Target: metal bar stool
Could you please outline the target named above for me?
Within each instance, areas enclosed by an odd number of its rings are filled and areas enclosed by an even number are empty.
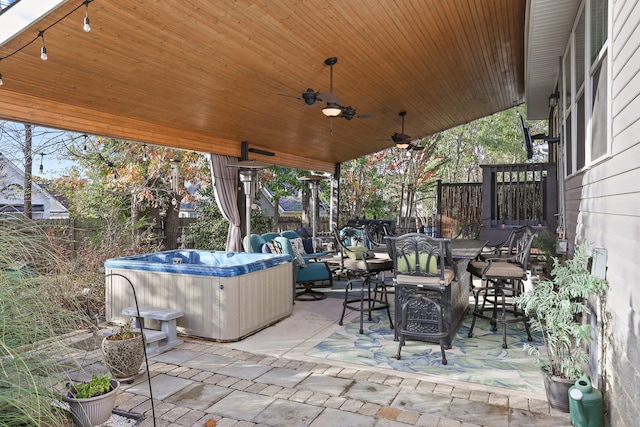
[[[393,264],[391,259],[384,257],[378,257],[364,246],[349,246],[345,244],[345,236],[357,229],[348,225],[340,230],[334,227],[334,233],[338,246],[341,250],[342,256],[342,270],[346,272],[347,279],[342,314],[339,321],[339,325],[343,325],[343,321],[347,309],[360,312],[359,332],[363,334],[364,312],[368,313],[368,321],[372,321],[372,311],[385,310],[389,319],[390,329],[394,328],[385,284],[379,277],[380,273],[392,270]]]
[[[507,349],[506,330],[506,325],[510,323],[523,323],[527,334],[528,341],[532,341],[529,325],[528,318],[513,302],[513,297],[521,294],[524,290],[523,280],[528,276],[527,268],[530,251],[535,234],[529,226],[515,231],[513,238],[513,253],[510,257],[500,256],[493,258],[487,257],[482,260],[473,261],[469,263],[467,270],[473,275],[481,279],[484,286],[473,290],[475,306],[474,307],[472,323],[467,337],[472,337],[477,318],[491,321],[491,331],[497,331],[497,324],[502,324],[503,343],[502,347]]]

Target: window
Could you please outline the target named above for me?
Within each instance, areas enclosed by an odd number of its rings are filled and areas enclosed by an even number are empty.
[[[606,56],[596,68],[593,74],[592,83],[592,115],[591,138],[591,159],[595,160],[607,154],[607,77]]]
[[[608,34],[608,0],[591,0],[590,5],[591,18],[590,19],[591,54],[590,56],[592,65],[595,61],[606,42]]]
[[[608,0],[583,0],[582,6],[579,10],[563,60],[564,114],[559,117],[564,123],[566,159],[566,174],[570,175],[580,171],[608,153],[609,130],[608,115],[608,87],[607,54],[608,22]]]

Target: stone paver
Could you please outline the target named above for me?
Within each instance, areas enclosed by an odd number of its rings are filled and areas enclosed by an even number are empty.
[[[485,426],[500,427],[533,426],[570,427],[569,415],[550,409],[544,397],[525,397],[520,394],[498,393],[458,384],[453,385],[442,379],[427,380],[419,377],[390,375],[388,370],[382,372],[372,368],[348,368],[250,353],[228,348],[212,342],[187,341],[180,346],[153,357],[149,369],[154,400],[152,408],[146,374],[136,378],[133,384],[122,384],[117,400],[117,409],[146,416],[139,427],[154,426],[153,413],[156,427],[201,427],[215,422],[216,427],[336,427],[362,425],[377,427],[429,426],[444,427],[474,427]],[[99,361],[101,354],[98,350],[87,357],[87,367]]]

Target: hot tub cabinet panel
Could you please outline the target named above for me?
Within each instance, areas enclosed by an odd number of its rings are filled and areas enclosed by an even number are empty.
[[[222,341],[237,341],[290,315],[292,311],[293,301],[293,271],[289,256],[278,263],[271,262],[267,268],[236,275],[214,276],[205,275],[199,270],[196,275],[178,272],[182,267],[189,272],[189,264],[165,266],[167,271],[157,271],[163,268],[152,268],[145,270],[126,268],[121,262],[105,262],[106,282],[106,313],[107,321],[121,322],[129,320],[121,314],[123,308],[134,305],[133,295],[129,283],[121,275],[125,276],[133,283],[139,305],[144,305],[181,310],[186,314],[177,321],[179,333]]]

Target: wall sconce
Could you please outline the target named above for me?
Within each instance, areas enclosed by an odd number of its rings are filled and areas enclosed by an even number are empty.
[[[548,99],[549,101],[549,108],[555,108],[558,104],[559,99],[560,95],[558,91],[556,91],[550,95]]]

